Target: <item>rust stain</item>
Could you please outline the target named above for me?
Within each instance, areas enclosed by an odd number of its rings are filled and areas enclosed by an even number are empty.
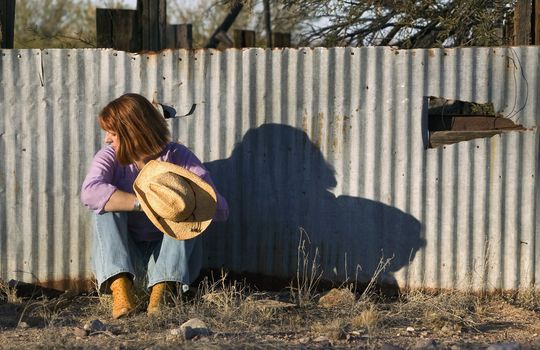
[[[62,291],[67,291],[67,290],[78,293],[89,292],[95,290],[96,283],[94,279],[81,279],[76,278],[72,279],[67,279],[57,280],[43,281],[35,285],[37,285],[55,290]]]
[[[167,53],[171,53],[180,49],[173,49],[168,48],[157,51],[145,50],[143,50],[139,51],[135,54],[153,56],[157,56],[161,54],[165,55]]]
[[[429,57],[435,57],[435,51],[432,49],[428,49],[427,52]]]
[[[302,128],[304,132],[308,133],[308,126],[307,115],[305,111],[302,119]]]
[[[314,142],[319,148],[321,148],[323,141],[323,137],[324,137],[323,133],[324,125],[324,113],[320,112],[319,111],[317,118],[317,133]]]
[[[487,116],[475,115],[468,116],[466,115],[461,115],[459,116],[452,117],[452,126],[450,130],[456,131],[483,130],[505,130],[522,131],[526,129],[520,124],[516,124],[511,120],[503,117],[486,115]]]
[[[9,286],[16,289],[18,296],[29,297],[39,295],[44,295],[50,297],[56,297],[64,293],[69,291],[70,294],[74,294],[89,293],[95,290],[96,282],[92,279],[66,279],[62,280],[42,281],[36,283],[30,283],[13,280],[9,280]]]
[[[340,140],[340,136],[343,137],[342,133],[341,136],[339,130],[343,131],[344,125],[344,117],[343,117],[339,115],[335,115],[334,118],[333,132],[332,145],[332,150],[334,153],[338,153],[339,151]]]

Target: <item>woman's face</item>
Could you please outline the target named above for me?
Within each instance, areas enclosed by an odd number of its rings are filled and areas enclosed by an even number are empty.
[[[104,142],[109,145],[113,147],[113,148],[117,153],[119,145],[119,140],[118,136],[115,132],[109,131],[105,131],[105,135]]]

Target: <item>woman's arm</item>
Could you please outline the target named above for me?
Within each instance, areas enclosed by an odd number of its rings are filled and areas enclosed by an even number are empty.
[[[130,193],[122,191],[117,189],[110,197],[106,203],[104,207],[104,211],[108,212],[129,211],[140,210],[136,206],[137,198],[135,194]]]
[[[135,203],[136,197],[134,194],[122,191],[113,185],[114,174],[118,166],[113,148],[105,147],[98,152],[95,156],[81,188],[81,200],[85,206],[99,214],[104,212],[115,211],[131,211],[135,210]]]

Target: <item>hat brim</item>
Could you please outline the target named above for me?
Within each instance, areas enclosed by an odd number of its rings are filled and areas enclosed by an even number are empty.
[[[202,233],[211,223],[217,207],[217,196],[212,186],[195,174],[184,168],[174,164],[167,162],[152,160],[142,168],[133,185],[133,188],[144,212],[152,222],[159,230],[175,239],[182,240],[190,239],[195,237]],[[195,196],[195,209],[192,216],[184,221],[178,222],[162,218],[150,206],[145,193],[147,189],[146,186],[151,179],[167,172],[170,172],[181,176],[188,181],[192,188]]]

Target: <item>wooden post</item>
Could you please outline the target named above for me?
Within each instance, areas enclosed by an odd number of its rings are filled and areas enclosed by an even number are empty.
[[[141,49],[140,32],[138,25],[137,13],[135,10],[119,9],[96,9],[96,21],[97,47],[112,48],[123,51],[136,52]]]
[[[222,23],[215,31],[212,35],[207,44],[204,48],[215,48],[218,46],[219,40],[217,36],[221,31],[226,33],[233,23],[240,12],[243,6],[241,1],[238,1],[230,10],[226,17]]]
[[[113,10],[113,47],[118,50],[133,52],[139,51],[141,47],[140,32],[138,25],[137,12],[133,10],[121,9]]]
[[[514,21],[514,16],[513,9],[512,11],[505,15],[505,21],[503,29],[503,45],[506,45],[511,46],[515,43],[513,42],[514,38],[514,26],[513,19]]]
[[[96,30],[97,48],[113,48],[112,30],[112,9],[100,8],[96,8]]]
[[[273,34],[274,38],[273,39],[274,47],[290,47],[291,45],[291,33],[284,33],[274,32]]]
[[[533,0],[532,17],[532,34],[531,43],[534,45],[540,45],[540,0]]]
[[[267,47],[270,48],[274,47],[274,45],[272,39],[271,13],[269,0],[265,0],[263,1],[264,5],[265,21],[266,35]]]
[[[514,45],[530,45],[531,28],[531,0],[518,0],[515,7],[514,14]]]
[[[255,31],[245,30],[234,30],[234,48],[254,47],[255,45],[256,38]]]
[[[180,48],[192,49],[192,24],[178,24],[176,25],[166,25],[166,48],[171,48],[175,49]]]
[[[166,47],[166,0],[137,0],[137,10],[139,13],[139,18],[142,40],[142,50],[158,51]]]
[[[6,48],[11,49],[14,45],[14,35],[15,13],[15,8],[16,0],[0,0],[0,48]]]

